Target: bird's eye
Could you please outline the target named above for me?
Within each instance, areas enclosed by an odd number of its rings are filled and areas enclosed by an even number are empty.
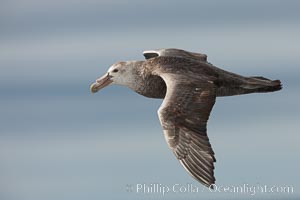
[[[115,70],[111,71],[115,73],[119,71],[118,69],[114,69]]]

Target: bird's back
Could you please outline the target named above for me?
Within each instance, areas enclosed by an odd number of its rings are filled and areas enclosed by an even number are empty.
[[[192,59],[182,57],[160,56],[146,60],[142,66],[142,71],[145,78],[142,89],[135,91],[144,96],[152,98],[164,98],[166,91],[166,85],[162,78],[154,73],[152,72],[158,71],[163,68],[165,73],[171,73],[179,77],[189,77],[186,79],[192,83],[203,83],[203,81],[214,83],[216,90],[216,96],[228,96],[252,93],[257,92],[266,92],[275,91],[281,89],[281,85],[280,81],[273,81],[263,77],[247,77],[223,70],[205,61]]]

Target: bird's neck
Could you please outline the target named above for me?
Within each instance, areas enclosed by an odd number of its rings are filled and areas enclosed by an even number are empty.
[[[131,89],[140,94],[147,97],[154,98],[165,98],[166,88],[165,82],[162,79],[161,77],[157,76],[151,74],[151,72],[146,65],[146,61],[136,61],[135,67],[132,70],[133,77],[129,84],[127,86]]]
[[[143,65],[144,61],[131,61],[130,66],[129,68],[128,66],[128,75],[126,79],[126,81],[124,81],[124,85],[135,91],[139,90],[140,87],[142,87],[145,77],[143,71]]]

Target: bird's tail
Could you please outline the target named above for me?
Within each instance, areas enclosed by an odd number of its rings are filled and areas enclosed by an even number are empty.
[[[279,80],[272,80],[262,77],[258,76],[252,77],[244,77],[238,76],[238,78],[232,79],[235,81],[230,81],[230,82],[224,85],[220,85],[222,86],[217,89],[217,96],[229,96],[245,94],[254,93],[259,93],[272,92],[277,91],[282,89],[281,81]]]
[[[261,93],[268,92],[272,92],[277,91],[282,89],[282,85],[280,80],[271,80],[264,77],[258,77],[254,76],[256,77],[248,77],[246,82],[247,83],[240,86],[244,89],[245,89],[245,92],[248,93],[254,93],[259,92],[257,93],[263,92]]]

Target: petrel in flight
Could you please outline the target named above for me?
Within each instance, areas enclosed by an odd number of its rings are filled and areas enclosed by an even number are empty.
[[[150,50],[142,52],[146,59],[143,61],[133,61],[119,62],[114,64],[110,67],[105,75],[98,79],[91,86],[91,92],[95,93],[101,89],[111,84],[116,84],[126,86],[138,93],[149,98],[157,98],[164,99],[162,104],[158,110],[158,114],[165,138],[168,144],[181,164],[196,180],[208,187],[215,183],[214,168],[215,156],[207,135],[207,123],[211,111],[215,102],[216,97],[238,95],[252,93],[260,93],[277,91],[282,88],[280,80],[270,80],[261,76],[247,77],[226,71],[216,67],[208,62],[206,54],[195,53],[177,49],[161,49],[159,50]]]

